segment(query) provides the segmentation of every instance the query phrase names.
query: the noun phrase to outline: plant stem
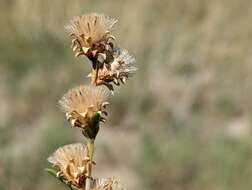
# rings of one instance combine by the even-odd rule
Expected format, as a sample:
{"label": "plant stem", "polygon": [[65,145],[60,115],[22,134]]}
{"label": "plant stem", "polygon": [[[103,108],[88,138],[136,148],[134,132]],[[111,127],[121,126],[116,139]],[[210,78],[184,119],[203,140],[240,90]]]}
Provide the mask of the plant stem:
{"label": "plant stem", "polygon": [[[88,138],[87,141],[87,145],[90,162],[89,169],[90,169],[89,172],[88,177],[86,179],[85,190],[89,190],[91,189],[92,181],[92,168],[93,160],[94,144],[95,138]],[[98,85],[97,84],[98,72],[98,68],[97,64],[94,64],[97,62],[92,60],[93,66],[92,72],[91,83],[94,86]]]}
{"label": "plant stem", "polygon": [[98,72],[98,68],[96,68],[92,70],[92,74],[91,83],[92,85],[96,86],[97,82]]}
{"label": "plant stem", "polygon": [[94,147],[94,143],[95,139],[88,139],[87,141],[87,145],[88,151],[90,162],[90,169],[88,177],[86,179],[86,185],[85,190],[89,190],[91,189],[92,179],[91,180],[92,174],[92,169],[93,157]]}

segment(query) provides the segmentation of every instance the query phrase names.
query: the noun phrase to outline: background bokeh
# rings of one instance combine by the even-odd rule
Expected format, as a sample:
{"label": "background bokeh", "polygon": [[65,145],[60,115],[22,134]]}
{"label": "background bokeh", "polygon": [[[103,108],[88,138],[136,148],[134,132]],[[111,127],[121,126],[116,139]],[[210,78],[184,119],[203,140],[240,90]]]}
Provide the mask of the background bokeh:
{"label": "background bokeh", "polygon": [[73,16],[91,12],[103,13],[119,19],[115,32],[119,45],[126,48],[136,57],[138,72],[127,84],[116,89],[115,96],[110,99],[109,120],[98,135],[95,153],[95,175],[104,177],[115,176],[130,190],[248,190],[252,190],[252,142],[251,138],[252,90],[252,0],[137,0],[32,0],[0,0],[0,154],[0,190],[52,190],[67,189],[42,170],[49,166],[46,159],[58,146],[83,140],[78,129],[71,129],[64,116],[58,108],[57,101],[69,88],[87,82],[86,77],[89,67],[88,60],[84,58],[75,59],[70,48],[70,41],[63,28]]}

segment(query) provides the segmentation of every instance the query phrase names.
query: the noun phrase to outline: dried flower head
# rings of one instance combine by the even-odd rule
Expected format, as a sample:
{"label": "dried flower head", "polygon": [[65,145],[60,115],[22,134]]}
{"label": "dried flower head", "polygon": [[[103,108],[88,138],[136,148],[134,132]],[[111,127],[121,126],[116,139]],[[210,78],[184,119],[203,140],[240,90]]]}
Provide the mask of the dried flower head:
{"label": "dried flower head", "polygon": [[104,178],[102,179],[96,179],[95,182],[94,186],[96,186],[91,190],[125,190],[125,188],[116,180],[112,178],[104,179]]}
{"label": "dried flower head", "polygon": [[[116,85],[120,85],[120,80],[123,84],[125,83],[127,78],[133,74],[133,73],[138,69],[132,65],[135,63],[135,59],[130,55],[129,55],[128,51],[124,49],[116,48],[113,52],[113,56],[111,60],[108,62],[103,63],[103,67],[99,69],[97,79],[97,84],[103,84],[113,90],[111,83],[113,83]],[[92,74],[89,74],[88,77],[91,77]]]}
{"label": "dried flower head", "polygon": [[102,14],[92,13],[90,14],[84,15],[76,17],[72,20],[71,20],[69,25],[66,26],[66,29],[71,37],[72,37],[72,46],[73,50],[75,53],[76,57],[82,54],[91,55],[96,56],[94,55],[98,52],[104,51],[103,50],[108,43],[109,39],[114,39],[114,36],[111,35],[111,31],[113,27],[117,21],[116,19],[113,19]]}
{"label": "dried flower head", "polygon": [[109,92],[106,88],[102,87],[88,86],[81,85],[83,86],[76,87],[68,91],[59,101],[59,103],[62,109],[66,114],[67,119],[71,124],[74,127],[84,128],[88,126],[91,119],[94,115],[98,113],[101,117],[99,119],[100,121],[104,121],[106,119],[102,116],[107,116],[107,112],[105,111],[106,105],[110,104],[104,100],[109,96]]}
{"label": "dried flower head", "polygon": [[57,149],[48,159],[48,161],[54,165],[59,171],[57,175],[64,178],[67,182],[76,186],[77,187],[83,187],[85,183],[85,180],[88,175],[89,165],[90,161],[87,153],[87,149],[84,144],[78,143],[74,144],[66,145]]}

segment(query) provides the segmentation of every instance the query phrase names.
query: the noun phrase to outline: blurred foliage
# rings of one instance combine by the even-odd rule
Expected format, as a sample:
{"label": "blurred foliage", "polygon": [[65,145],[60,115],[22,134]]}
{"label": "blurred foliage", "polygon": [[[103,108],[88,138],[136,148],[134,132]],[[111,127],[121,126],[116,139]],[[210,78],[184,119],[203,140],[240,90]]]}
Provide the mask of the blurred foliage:
{"label": "blurred foliage", "polygon": [[70,47],[70,41],[64,31],[64,26],[73,16],[94,11],[107,14],[120,20],[114,32],[121,46],[125,47],[136,57],[138,72],[126,85],[116,89],[115,96],[111,98],[110,117],[107,125],[115,128],[103,128],[100,133],[96,151],[97,165],[95,169],[99,174],[116,175],[130,189],[186,190],[195,189],[211,190],[252,189],[251,177],[252,171],[251,153],[252,147],[250,136],[251,132],[252,94],[252,55],[251,51],[252,27],[251,23],[252,11],[252,2],[248,0],[180,0],[176,1],[164,0],[113,1],[89,0],[42,0],[0,0],[0,63],[1,78],[0,83],[0,190],[63,189],[63,186],[44,173],[43,168],[48,166],[46,158],[59,146],[81,140],[79,131],[71,129],[57,106],[57,102],[61,95],[74,85],[83,83],[88,72],[88,61],[84,58],[74,59]]}
{"label": "blurred foliage", "polygon": [[[194,128],[183,130],[171,134],[167,129],[162,129],[157,132],[154,130],[150,133],[144,134],[142,138],[142,142],[140,146],[140,150],[141,160],[138,168],[143,178],[146,189],[250,189],[251,187],[250,177],[252,173],[250,156],[251,152],[251,141],[249,138],[243,139],[233,139],[223,134],[219,134],[206,141],[195,134],[198,129]],[[141,163],[144,161],[144,165]]]}

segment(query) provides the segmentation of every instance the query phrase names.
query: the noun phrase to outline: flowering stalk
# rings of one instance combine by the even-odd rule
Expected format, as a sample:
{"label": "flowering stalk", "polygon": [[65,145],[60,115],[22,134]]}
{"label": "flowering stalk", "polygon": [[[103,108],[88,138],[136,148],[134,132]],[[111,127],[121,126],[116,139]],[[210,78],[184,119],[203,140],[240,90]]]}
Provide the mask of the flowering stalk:
{"label": "flowering stalk", "polygon": [[[90,163],[92,163],[93,157],[94,147],[94,143],[95,139],[88,139],[87,142],[88,151],[89,153]],[[90,164],[91,168],[90,166],[90,173],[88,174],[88,178],[86,180],[86,189],[84,190],[89,190],[91,189],[91,185],[92,181],[91,178],[92,174],[91,176],[92,172],[92,164]]]}
{"label": "flowering stalk", "polygon": [[94,179],[92,176],[93,156],[94,152],[94,145],[101,123],[106,121],[107,113],[106,108],[109,103],[106,100],[109,95],[109,91],[114,91],[114,85],[119,86],[120,84],[125,84],[127,79],[137,70],[132,64],[136,61],[129,54],[127,50],[116,47],[113,42],[115,39],[111,32],[117,20],[105,16],[100,14],[93,13],[74,18],[66,28],[72,40],[72,49],[76,57],[85,56],[91,61],[91,72],[88,76],[91,80],[91,85],[81,85],[70,90],[58,101],[61,107],[72,127],[80,128],[84,137],[86,138],[86,145],[78,143],[64,146],[57,149],[48,160],[57,170],[47,169],[47,171],[69,187],[70,189],[95,190],[122,190],[125,188],[113,179]]}

